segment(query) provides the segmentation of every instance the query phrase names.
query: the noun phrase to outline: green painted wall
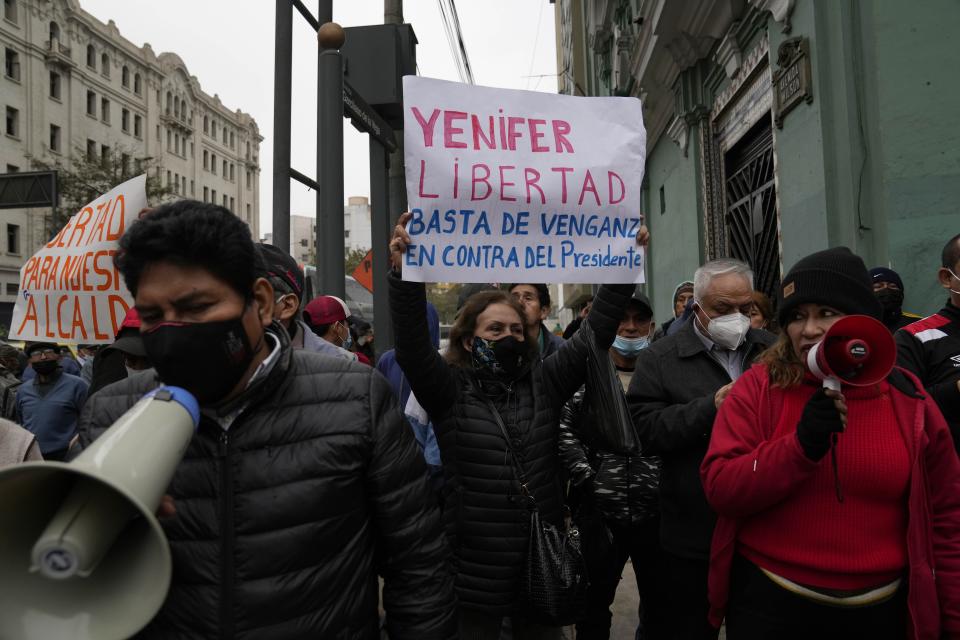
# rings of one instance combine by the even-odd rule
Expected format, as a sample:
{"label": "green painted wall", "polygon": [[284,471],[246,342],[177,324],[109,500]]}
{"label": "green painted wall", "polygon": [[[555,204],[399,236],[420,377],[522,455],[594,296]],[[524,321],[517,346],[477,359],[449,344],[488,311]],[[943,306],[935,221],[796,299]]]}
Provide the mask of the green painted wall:
{"label": "green painted wall", "polygon": [[842,42],[842,26],[839,20],[840,2],[824,5],[808,1],[797,2],[791,17],[792,32],[783,35],[781,26],[770,18],[768,25],[771,63],[775,70],[778,48],[784,40],[796,36],[808,37],[810,48],[813,102],[799,104],[785,116],[782,130],[774,127],[777,185],[783,251],[782,261],[784,273],[801,257],[830,246],[845,244],[858,251],[858,236],[839,230],[837,211],[849,210],[852,156],[854,146],[849,139],[851,133],[844,110],[849,95],[842,82],[848,78]]}
{"label": "green painted wall", "polygon": [[[960,22],[960,0],[926,0],[921,4],[892,0],[797,0],[791,18],[791,33],[783,34],[781,24],[766,18],[773,67],[779,46],[786,38],[801,36],[809,39],[813,86],[813,103],[799,105],[785,117],[783,129],[774,128],[777,188],[785,271],[804,255],[832,246],[847,245],[860,254],[869,266],[888,265],[900,272],[907,286],[906,309],[924,315],[941,307],[944,297],[935,280],[941,246],[960,229],[960,91],[954,31]],[[691,129],[687,157],[665,133],[657,142],[646,161],[648,188],[644,205],[653,239],[648,259],[648,288],[659,323],[670,317],[670,297],[677,281],[691,277],[703,255],[697,130]],[[660,214],[660,186],[666,195],[666,213]]]}
{"label": "green painted wall", "polygon": [[793,9],[791,34],[785,34],[771,18],[768,25],[772,60],[782,40],[794,36],[808,37],[810,44],[814,100],[791,111],[775,137],[784,269],[788,269],[798,258],[828,246],[847,245],[870,265],[888,265],[901,273],[907,288],[906,309],[925,315],[942,305],[943,296],[934,280],[940,248],[948,238],[960,231],[960,127],[955,119],[960,93],[957,85],[953,31],[960,22],[960,4],[954,0],[932,0],[919,5],[892,0],[864,2],[837,2],[833,0],[800,0]]}
{"label": "green painted wall", "polygon": [[[672,318],[672,294],[679,281],[692,279],[694,272],[701,262],[702,248],[700,225],[699,183],[696,160],[700,152],[697,143],[698,132],[694,127],[690,132],[690,141],[686,158],[668,135],[662,135],[647,158],[646,174],[649,185],[645,206],[651,237],[647,273],[648,283],[647,292],[653,304],[657,324]],[[666,206],[664,214],[660,213],[660,190],[663,186]]]}
{"label": "green painted wall", "polygon": [[960,124],[957,119],[960,97],[955,29],[960,23],[960,3],[955,0],[927,0],[919,5],[892,0],[877,0],[860,4],[864,38],[865,84],[868,101],[875,109],[871,124],[872,154],[877,173],[874,188],[889,233],[879,250],[878,262],[899,271],[907,287],[905,308],[924,315],[941,307],[946,296],[935,280],[941,250],[947,239],[960,232]]}

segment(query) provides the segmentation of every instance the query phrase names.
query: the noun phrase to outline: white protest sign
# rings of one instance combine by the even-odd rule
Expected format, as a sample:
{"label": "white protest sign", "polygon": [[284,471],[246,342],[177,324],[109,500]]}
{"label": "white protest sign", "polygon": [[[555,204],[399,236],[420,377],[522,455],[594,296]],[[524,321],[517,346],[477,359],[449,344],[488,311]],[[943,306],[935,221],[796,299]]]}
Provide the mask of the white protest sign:
{"label": "white protest sign", "polygon": [[69,343],[110,344],[133,301],[113,261],[120,238],[129,225],[135,222],[140,211],[146,206],[146,175],[141,175],[120,185],[81,208],[54,238],[33,255],[21,269],[18,295],[12,318],[11,338],[29,341],[47,341]]}
{"label": "white protest sign", "polygon": [[644,253],[634,240],[642,222],[640,207],[646,140],[640,101],[634,98],[587,98],[481,87],[406,75],[404,82],[404,139],[408,204],[413,216],[407,227],[412,241],[403,259],[402,274],[404,280],[427,282],[511,282],[521,278],[530,282],[621,283],[644,282]]}

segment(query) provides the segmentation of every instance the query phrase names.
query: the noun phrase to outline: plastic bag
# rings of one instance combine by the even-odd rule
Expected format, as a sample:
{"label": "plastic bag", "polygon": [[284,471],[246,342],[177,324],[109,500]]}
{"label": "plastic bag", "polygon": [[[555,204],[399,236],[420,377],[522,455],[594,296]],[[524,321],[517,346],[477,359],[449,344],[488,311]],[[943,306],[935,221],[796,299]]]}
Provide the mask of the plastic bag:
{"label": "plastic bag", "polygon": [[589,322],[585,320],[578,331],[587,344],[588,355],[585,387],[584,408],[590,412],[590,422],[596,431],[594,435],[601,448],[612,453],[638,455],[641,451],[641,444],[633,423],[627,404],[623,388],[608,352],[599,350],[596,344],[595,334]]}

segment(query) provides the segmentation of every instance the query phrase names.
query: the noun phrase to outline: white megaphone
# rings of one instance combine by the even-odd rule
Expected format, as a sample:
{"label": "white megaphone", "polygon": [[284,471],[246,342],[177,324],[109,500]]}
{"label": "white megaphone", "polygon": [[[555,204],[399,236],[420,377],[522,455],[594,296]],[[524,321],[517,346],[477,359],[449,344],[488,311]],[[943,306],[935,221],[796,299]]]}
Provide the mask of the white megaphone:
{"label": "white megaphone", "polygon": [[118,640],[132,636],[150,621],[164,602],[172,575],[169,545],[154,514],[199,423],[199,404],[189,392],[175,387],[162,387],[146,395],[71,463],[41,462],[13,465],[0,471],[0,638],[23,640]]}
{"label": "white megaphone", "polygon": [[878,383],[889,375],[896,361],[896,344],[888,329],[879,321],[869,316],[861,315],[848,315],[840,318],[827,331],[822,340],[811,348],[807,354],[806,364],[811,373],[822,381],[825,388],[839,391],[842,383],[852,386],[867,386]]}

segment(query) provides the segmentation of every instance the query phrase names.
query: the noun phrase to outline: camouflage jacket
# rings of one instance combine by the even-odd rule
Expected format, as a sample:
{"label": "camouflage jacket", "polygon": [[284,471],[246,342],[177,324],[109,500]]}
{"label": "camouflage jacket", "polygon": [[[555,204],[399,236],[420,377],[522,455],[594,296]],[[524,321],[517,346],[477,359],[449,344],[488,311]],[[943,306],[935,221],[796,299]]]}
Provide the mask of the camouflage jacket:
{"label": "camouflage jacket", "polygon": [[609,519],[636,524],[659,516],[659,496],[660,458],[654,457],[621,455],[605,451],[589,436],[594,431],[589,427],[592,416],[589,406],[585,406],[585,391],[582,386],[563,408],[560,421],[559,452],[562,463],[574,485],[583,490],[592,491],[594,502],[603,516]]}

